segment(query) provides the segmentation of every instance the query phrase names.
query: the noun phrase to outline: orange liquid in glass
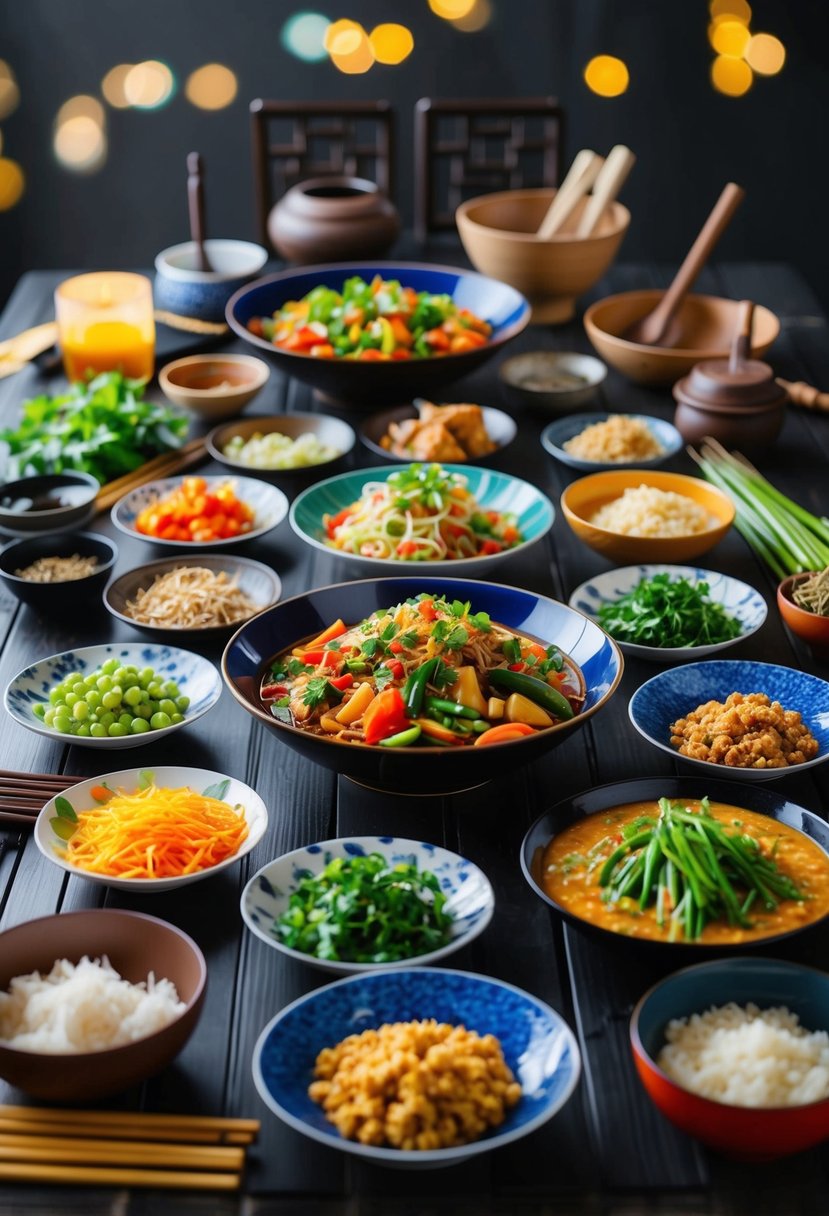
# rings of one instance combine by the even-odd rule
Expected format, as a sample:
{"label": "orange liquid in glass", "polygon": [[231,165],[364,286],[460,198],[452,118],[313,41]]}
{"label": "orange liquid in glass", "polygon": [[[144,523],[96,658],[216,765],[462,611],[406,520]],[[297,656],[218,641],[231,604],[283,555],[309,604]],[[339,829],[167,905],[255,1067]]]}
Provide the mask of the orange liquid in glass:
{"label": "orange liquid in glass", "polygon": [[62,351],[65,372],[70,381],[83,380],[91,372],[95,374],[106,371],[120,370],[129,378],[142,379],[151,377],[154,369],[154,341],[146,336],[138,326],[119,321],[109,321],[92,323],[78,339],[73,336],[64,340]]}

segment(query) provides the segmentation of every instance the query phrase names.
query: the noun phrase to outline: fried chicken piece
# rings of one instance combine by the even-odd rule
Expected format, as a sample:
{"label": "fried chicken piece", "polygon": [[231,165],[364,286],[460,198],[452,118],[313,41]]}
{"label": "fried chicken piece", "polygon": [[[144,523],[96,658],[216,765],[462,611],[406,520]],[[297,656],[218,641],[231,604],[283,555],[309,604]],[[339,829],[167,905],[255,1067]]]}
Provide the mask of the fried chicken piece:
{"label": "fried chicken piece", "polygon": [[449,404],[438,406],[426,402],[421,408],[421,416],[425,421],[431,418],[439,418],[471,458],[481,457],[494,451],[497,445],[492,442],[486,431],[480,406],[468,403]]}

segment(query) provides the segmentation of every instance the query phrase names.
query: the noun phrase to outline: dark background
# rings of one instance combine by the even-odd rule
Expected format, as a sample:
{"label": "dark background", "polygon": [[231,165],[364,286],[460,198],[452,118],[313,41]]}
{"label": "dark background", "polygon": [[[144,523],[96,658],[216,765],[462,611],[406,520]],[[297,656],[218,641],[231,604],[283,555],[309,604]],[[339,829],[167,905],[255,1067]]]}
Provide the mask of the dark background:
{"label": "dark background", "polygon": [[[675,261],[682,256],[726,180],[736,179],[749,193],[716,257],[791,260],[829,306],[829,245],[826,234],[829,5],[823,0],[754,0],[751,29],[776,34],[787,47],[787,63],[778,77],[758,78],[748,94],[735,100],[715,93],[709,81],[708,6],[703,0],[492,0],[493,20],[481,33],[462,33],[430,12],[426,0],[350,0],[349,5],[307,4],[333,19],[346,14],[367,26],[396,19],[412,28],[414,53],[400,67],[375,66],[364,76],[344,76],[329,63],[303,64],[282,48],[279,34],[286,19],[306,6],[291,0],[140,0],[29,0],[1,5],[0,52],[17,74],[22,99],[16,112],[2,123],[3,154],[20,161],[27,175],[27,192],[14,210],[0,214],[0,300],[27,268],[150,266],[157,250],[187,238],[184,160],[195,147],[206,157],[209,175],[208,222],[212,236],[256,237],[247,103],[256,96],[289,99],[389,99],[396,109],[398,154],[396,201],[408,223],[412,214],[412,112],[416,98],[556,94],[567,110],[566,162],[585,144],[605,153],[614,142],[628,142],[639,158],[622,196],[634,215],[621,258]],[[160,111],[108,110],[109,156],[101,171],[77,177],[58,165],[52,151],[52,129],[59,105],[76,93],[99,93],[101,78],[114,64],[158,57],[171,65],[180,87],[171,102]],[[212,60],[237,72],[240,92],[230,108],[213,113],[196,110],[182,94],[189,72]],[[586,61],[599,52],[622,56],[630,68],[631,86],[621,98],[602,99],[589,92],[581,77]]]}

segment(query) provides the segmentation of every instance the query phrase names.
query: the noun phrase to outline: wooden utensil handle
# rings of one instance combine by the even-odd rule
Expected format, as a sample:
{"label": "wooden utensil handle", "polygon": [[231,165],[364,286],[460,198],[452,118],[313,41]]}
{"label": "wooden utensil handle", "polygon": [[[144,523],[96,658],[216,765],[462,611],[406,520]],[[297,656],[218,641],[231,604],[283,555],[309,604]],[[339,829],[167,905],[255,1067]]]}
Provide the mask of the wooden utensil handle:
{"label": "wooden utensil handle", "polygon": [[648,328],[660,334],[665,330],[674,312],[695,281],[699,273],[745,195],[745,190],[731,181],[725,187],[683,262],[667,292],[648,318]]}
{"label": "wooden utensil handle", "polygon": [[593,187],[593,193],[581,217],[577,232],[577,237],[586,237],[592,234],[609,204],[616,198],[637,159],[627,146],[619,144],[612,148],[597,177]]}
{"label": "wooden utensil handle", "polygon": [[188,180],[187,185],[189,217],[191,238],[195,245],[199,271],[208,271],[209,265],[204,250],[205,222],[203,179],[204,173],[202,157],[196,152],[190,152],[187,157]]}
{"label": "wooden utensil handle", "polygon": [[807,408],[823,411],[829,411],[829,393],[820,391],[815,387],[802,381],[790,382],[778,377],[776,383],[787,392],[792,403]]}
{"label": "wooden utensil handle", "polygon": [[576,156],[562,184],[558,189],[537,231],[537,237],[542,240],[550,240],[569,216],[579,200],[590,189],[597,177],[604,163],[603,159],[590,149],[582,149]]}
{"label": "wooden utensil handle", "polygon": [[741,363],[749,359],[751,355],[751,345],[755,307],[754,302],[747,300],[742,300],[739,305],[738,322],[732,345],[729,362],[729,372],[735,372],[739,370]]}

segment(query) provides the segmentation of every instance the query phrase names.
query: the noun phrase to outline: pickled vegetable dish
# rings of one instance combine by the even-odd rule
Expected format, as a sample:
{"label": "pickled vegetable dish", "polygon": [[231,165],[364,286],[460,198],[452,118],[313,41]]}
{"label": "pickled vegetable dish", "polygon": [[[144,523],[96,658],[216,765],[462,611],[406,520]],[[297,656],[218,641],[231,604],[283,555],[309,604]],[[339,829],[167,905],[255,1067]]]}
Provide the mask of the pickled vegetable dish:
{"label": "pickled vegetable dish", "polygon": [[492,621],[486,612],[474,612],[470,603],[422,594],[390,608],[379,610],[353,627],[339,619],[322,633],[279,655],[270,665],[259,690],[263,703],[280,722],[346,743],[390,748],[482,746],[516,740],[573,718],[584,704],[585,682],[579,667],[557,647],[518,634]]}
{"label": "pickled vegetable dish", "polygon": [[363,361],[392,361],[434,357],[471,351],[487,344],[492,331],[491,325],[465,308],[459,308],[448,294],[433,294],[403,286],[398,280],[384,280],[378,275],[369,283],[357,276],[347,279],[341,292],[320,285],[298,301],[288,301],[270,317],[253,318],[247,323],[250,332],[269,341],[282,350],[315,358],[340,358]]}
{"label": "pickled vegetable dish", "polygon": [[416,562],[491,556],[514,547],[525,540],[513,514],[482,508],[468,488],[463,474],[451,473],[438,464],[413,464],[381,481],[368,482],[363,486],[360,498],[335,514],[323,516],[328,545],[335,549],[365,557]]}

